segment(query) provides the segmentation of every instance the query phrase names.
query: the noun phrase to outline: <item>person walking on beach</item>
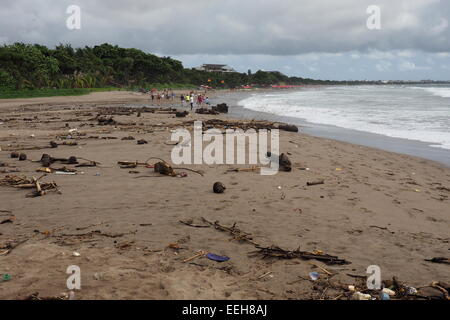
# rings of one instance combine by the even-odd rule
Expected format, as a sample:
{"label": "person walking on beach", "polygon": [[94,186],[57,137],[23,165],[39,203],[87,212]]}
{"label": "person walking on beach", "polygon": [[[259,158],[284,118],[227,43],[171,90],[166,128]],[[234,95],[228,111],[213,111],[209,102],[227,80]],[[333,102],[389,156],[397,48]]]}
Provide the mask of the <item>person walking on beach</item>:
{"label": "person walking on beach", "polygon": [[181,94],[180,96],[181,102],[181,106],[184,107],[186,102],[186,98],[185,98],[184,94]]}
{"label": "person walking on beach", "polygon": [[194,94],[191,94],[190,98],[190,102],[191,110],[193,110],[194,102]]}

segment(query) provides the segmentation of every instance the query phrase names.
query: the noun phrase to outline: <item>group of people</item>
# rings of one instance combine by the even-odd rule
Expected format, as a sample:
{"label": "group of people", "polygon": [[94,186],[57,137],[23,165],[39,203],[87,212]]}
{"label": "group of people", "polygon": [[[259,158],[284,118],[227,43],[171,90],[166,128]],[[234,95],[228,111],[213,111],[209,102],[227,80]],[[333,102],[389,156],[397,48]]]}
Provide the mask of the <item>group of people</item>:
{"label": "group of people", "polygon": [[208,105],[210,104],[209,99],[205,94],[195,94],[194,92],[190,92],[190,93],[185,95],[181,94],[180,96],[181,104],[184,107],[189,104],[192,111],[195,103],[196,103],[198,108],[199,107],[203,107],[204,105]]}
{"label": "group of people", "polygon": [[155,98],[158,102],[158,103],[162,100],[166,99],[167,100],[174,100],[176,95],[175,94],[172,90],[165,89],[162,93],[156,92],[153,89],[151,92],[151,100],[153,104],[155,102]]}
{"label": "group of people", "polygon": [[[196,93],[192,91],[190,93],[186,94],[181,93],[180,96],[181,106],[183,107],[190,106],[190,109],[193,110],[194,106],[201,107],[208,106],[210,105],[209,98],[203,93]],[[155,103],[160,104],[161,100],[170,100],[174,101],[177,95],[171,89],[167,89],[160,93],[154,90],[151,91],[151,99],[152,103]]]}

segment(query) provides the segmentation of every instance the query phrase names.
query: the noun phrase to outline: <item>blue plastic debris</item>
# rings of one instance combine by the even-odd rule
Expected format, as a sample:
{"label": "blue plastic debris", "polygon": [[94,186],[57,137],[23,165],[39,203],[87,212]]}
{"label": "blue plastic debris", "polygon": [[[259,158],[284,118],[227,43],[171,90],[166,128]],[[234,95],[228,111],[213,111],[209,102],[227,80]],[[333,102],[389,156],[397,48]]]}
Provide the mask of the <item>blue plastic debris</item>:
{"label": "blue plastic debris", "polygon": [[218,262],[225,262],[229,260],[230,260],[230,258],[226,256],[221,256],[210,253],[208,253],[206,257],[211,260]]}

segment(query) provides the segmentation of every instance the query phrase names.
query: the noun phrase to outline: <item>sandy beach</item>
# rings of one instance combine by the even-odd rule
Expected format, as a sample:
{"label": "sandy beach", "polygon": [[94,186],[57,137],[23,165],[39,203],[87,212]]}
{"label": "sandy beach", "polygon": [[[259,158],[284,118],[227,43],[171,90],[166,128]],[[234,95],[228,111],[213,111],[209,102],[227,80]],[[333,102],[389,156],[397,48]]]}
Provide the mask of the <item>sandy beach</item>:
{"label": "sandy beach", "polygon": [[[118,161],[143,162],[154,156],[169,161],[173,146],[169,143],[171,131],[186,121],[218,119],[229,120],[227,115],[199,115],[192,113],[185,118],[176,118],[174,114],[161,111],[123,114],[112,112],[116,124],[100,126],[96,117],[106,107],[149,103],[148,95],[120,91],[79,96],[12,100],[0,100],[0,179],[13,175],[38,178],[44,173],[35,171],[43,167],[38,161],[44,153],[56,158],[77,157],[80,162],[96,161],[97,167],[78,167],[56,163],[52,167],[65,167],[78,170],[76,175],[58,175],[50,173],[39,181],[56,183],[60,192],[50,192],[44,196],[33,198],[25,197],[29,191],[0,185],[0,274],[10,274],[11,280],[0,283],[0,299],[24,299],[35,293],[42,297],[66,297],[67,266],[76,265],[81,269],[81,289],[75,292],[75,299],[349,299],[348,285],[363,286],[368,265],[379,265],[384,281],[394,277],[410,286],[418,287],[427,286],[435,281],[450,283],[449,265],[425,260],[450,256],[450,168],[428,160],[308,135],[280,130],[280,148],[293,162],[293,172],[280,172],[274,176],[263,176],[256,172],[226,172],[230,168],[251,166],[213,165],[182,166],[189,169],[204,171],[204,176],[179,168],[187,177],[172,177],[155,174],[152,169],[141,166],[125,169],[119,168]],[[263,258],[257,248],[274,246],[291,251],[298,249],[318,255],[330,255],[346,260],[349,264],[327,264],[318,260]],[[190,260],[199,250],[229,257],[229,261],[220,263],[201,257]],[[218,180],[227,187],[224,194],[215,194],[211,188]],[[27,161],[9,158],[12,150],[27,154]],[[425,296],[442,294],[438,289],[425,288],[418,291]],[[307,182],[322,179],[325,184],[307,187]],[[310,279],[309,272],[318,272],[321,276],[316,282]],[[219,225],[238,232],[242,237],[220,229]],[[61,144],[56,148],[50,148],[50,140]],[[65,141],[76,141],[77,145],[60,145]],[[147,144],[136,144],[139,139],[146,139]],[[122,140],[131,135],[135,140]],[[70,135],[75,139],[61,139]]]}

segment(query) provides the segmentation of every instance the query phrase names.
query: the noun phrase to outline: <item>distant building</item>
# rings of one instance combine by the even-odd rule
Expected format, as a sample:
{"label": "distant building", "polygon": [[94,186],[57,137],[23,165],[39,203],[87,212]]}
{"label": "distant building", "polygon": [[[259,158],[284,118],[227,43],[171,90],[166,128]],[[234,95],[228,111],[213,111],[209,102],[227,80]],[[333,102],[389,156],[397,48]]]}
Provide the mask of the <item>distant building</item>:
{"label": "distant building", "polygon": [[211,72],[231,73],[236,72],[238,72],[237,71],[230,67],[226,65],[220,64],[203,64],[202,66],[195,68],[195,70]]}

